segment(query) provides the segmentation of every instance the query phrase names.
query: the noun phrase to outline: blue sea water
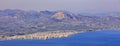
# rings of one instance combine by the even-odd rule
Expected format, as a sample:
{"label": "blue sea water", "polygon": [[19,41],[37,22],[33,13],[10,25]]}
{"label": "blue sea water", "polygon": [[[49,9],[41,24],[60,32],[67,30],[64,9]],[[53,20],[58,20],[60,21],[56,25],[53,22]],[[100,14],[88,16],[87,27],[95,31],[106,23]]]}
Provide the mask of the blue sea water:
{"label": "blue sea water", "polygon": [[59,38],[44,40],[12,40],[4,41],[0,41],[0,46],[120,46],[120,31],[115,31],[108,30],[104,31],[100,31],[94,32],[89,32],[81,33],[70,36],[66,38]]}

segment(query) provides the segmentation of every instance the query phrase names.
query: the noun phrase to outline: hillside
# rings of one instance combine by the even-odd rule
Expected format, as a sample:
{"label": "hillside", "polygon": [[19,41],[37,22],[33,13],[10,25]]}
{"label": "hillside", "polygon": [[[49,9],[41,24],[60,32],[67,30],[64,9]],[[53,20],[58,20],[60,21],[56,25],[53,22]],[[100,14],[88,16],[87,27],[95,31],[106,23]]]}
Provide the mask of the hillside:
{"label": "hillside", "polygon": [[108,13],[107,15],[109,16],[85,16],[80,14],[76,14],[64,11],[32,11],[16,10],[7,9],[5,10],[0,10],[0,36],[3,37],[8,36],[21,35],[30,34],[38,32],[54,31],[60,30],[61,31],[69,30],[80,31],[85,31],[100,30],[120,30],[120,17],[116,17],[116,14],[111,16],[110,14],[110,17]]}

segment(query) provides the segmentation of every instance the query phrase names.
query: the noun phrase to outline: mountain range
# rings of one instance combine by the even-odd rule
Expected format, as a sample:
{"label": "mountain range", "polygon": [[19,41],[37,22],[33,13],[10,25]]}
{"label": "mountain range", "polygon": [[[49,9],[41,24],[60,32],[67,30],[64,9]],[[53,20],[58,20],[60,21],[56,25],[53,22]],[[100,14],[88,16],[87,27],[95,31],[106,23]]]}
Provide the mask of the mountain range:
{"label": "mountain range", "polygon": [[[53,31],[63,31],[67,30],[67,31],[71,30],[80,31],[86,31],[101,30],[120,30],[120,15],[119,17],[120,13],[118,13],[120,12],[116,13],[112,14],[114,13],[99,14],[95,14],[92,16],[93,15],[85,14],[75,14],[70,12],[64,11],[26,11],[17,9],[13,10],[11,9],[8,9],[4,10],[0,10],[0,35],[3,36],[5,35],[6,36],[21,35],[33,33],[38,32]],[[94,16],[95,15],[100,15],[98,16]]]}

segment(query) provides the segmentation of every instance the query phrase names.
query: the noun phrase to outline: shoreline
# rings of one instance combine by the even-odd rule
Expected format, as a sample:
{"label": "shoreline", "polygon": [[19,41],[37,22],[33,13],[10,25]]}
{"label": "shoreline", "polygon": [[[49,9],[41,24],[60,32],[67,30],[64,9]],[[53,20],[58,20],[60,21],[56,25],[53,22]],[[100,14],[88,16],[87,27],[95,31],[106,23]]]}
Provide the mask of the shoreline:
{"label": "shoreline", "polygon": [[45,40],[53,38],[58,38],[69,37],[67,36],[73,35],[79,33],[83,33],[85,31],[50,31],[46,32],[39,32],[31,34],[21,35],[17,35],[9,37],[1,38],[0,39],[1,41],[8,40],[20,40],[18,39],[22,40],[24,40],[31,39],[29,40],[36,39],[40,40],[39,39],[41,40]]}
{"label": "shoreline", "polygon": [[[30,34],[21,35],[9,36],[5,36],[4,38],[0,37],[0,41],[11,40],[34,40],[32,39],[41,40],[45,40],[55,38],[61,38],[68,37],[75,34],[87,32],[92,32],[103,31],[107,31],[105,30],[94,30],[80,31],[69,30],[71,31],[66,30],[68,31],[52,31],[42,32],[38,32]],[[111,30],[110,29],[110,31],[111,31]],[[116,30],[115,29],[115,31],[116,31]]]}

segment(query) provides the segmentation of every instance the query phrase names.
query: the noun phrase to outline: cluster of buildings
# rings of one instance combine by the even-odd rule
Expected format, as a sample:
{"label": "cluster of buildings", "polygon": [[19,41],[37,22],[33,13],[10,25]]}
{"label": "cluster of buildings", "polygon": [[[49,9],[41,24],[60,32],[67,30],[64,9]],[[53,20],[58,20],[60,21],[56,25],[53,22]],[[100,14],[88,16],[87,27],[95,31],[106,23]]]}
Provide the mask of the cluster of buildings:
{"label": "cluster of buildings", "polygon": [[52,38],[58,38],[67,37],[74,34],[79,33],[78,31],[51,31],[47,32],[39,32],[31,34],[21,35],[17,35],[10,37],[2,38],[2,40],[9,40],[22,39],[37,39],[44,40]]}

